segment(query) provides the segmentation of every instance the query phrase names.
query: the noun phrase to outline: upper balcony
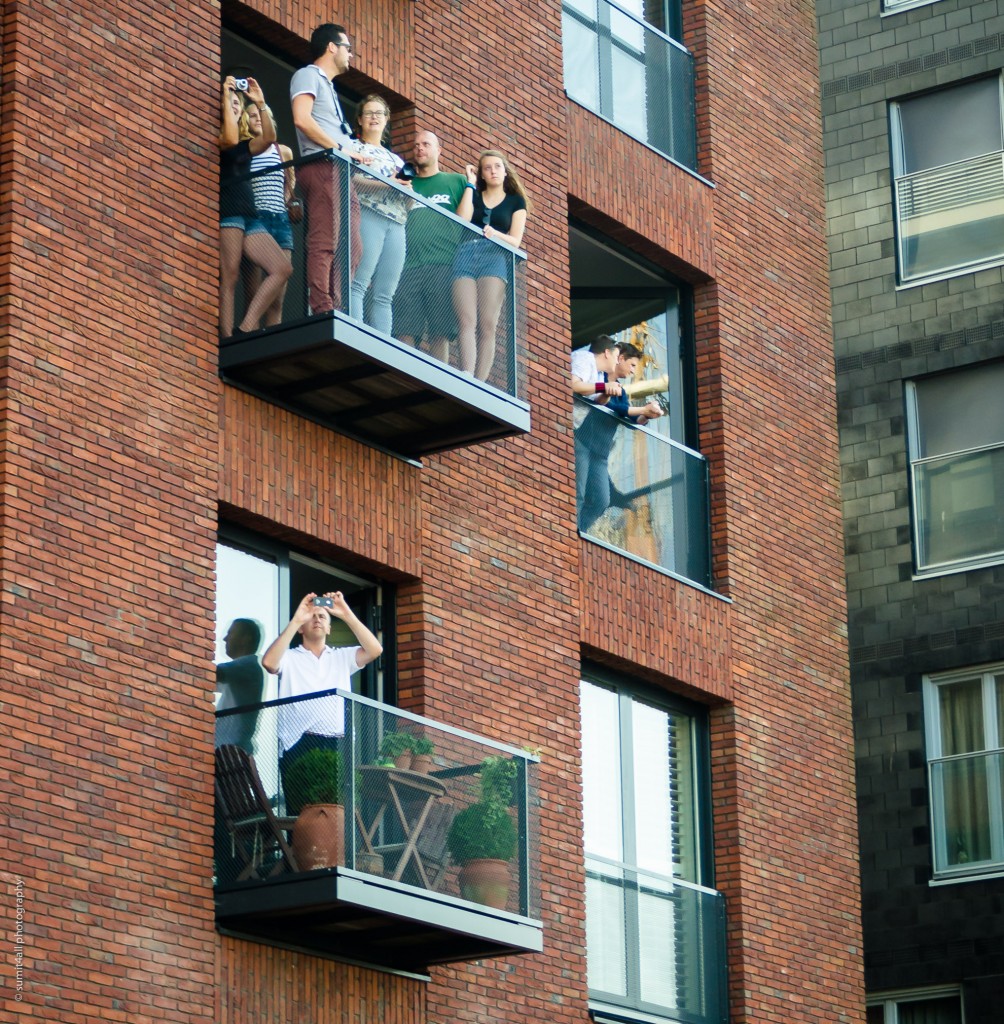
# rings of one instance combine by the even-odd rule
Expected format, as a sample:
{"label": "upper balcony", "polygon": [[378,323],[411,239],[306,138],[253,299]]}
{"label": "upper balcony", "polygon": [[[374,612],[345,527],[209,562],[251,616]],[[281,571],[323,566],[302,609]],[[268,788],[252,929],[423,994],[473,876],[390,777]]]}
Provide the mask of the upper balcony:
{"label": "upper balcony", "polygon": [[216,919],[221,931],[402,971],[425,972],[429,965],[542,950],[542,930],[537,903],[535,756],[349,693],[332,691],[217,713],[215,868]]}
{"label": "upper balcony", "polygon": [[702,455],[650,428],[625,421],[608,410],[576,397],[575,403],[578,522],[581,535],[706,589],[711,587],[709,495],[708,463]]}
{"label": "upper balcony", "polygon": [[[616,126],[629,135],[693,172],[697,167],[694,60],[688,50],[642,15],[643,5],[634,0],[623,0],[620,4],[604,0],[562,0],[562,22],[565,88],[568,97]],[[661,11],[661,5],[653,5],[651,11]]]}
{"label": "upper balcony", "polygon": [[[303,203],[304,221],[294,225],[293,269],[278,324],[221,339],[220,374],[227,382],[371,445],[410,459],[529,431],[530,413],[524,390],[524,253],[482,235],[481,226],[470,225],[396,181],[387,181],[334,152],[292,161],[304,196],[307,183],[313,201]],[[464,313],[463,296],[453,297],[452,269],[459,250],[472,241],[483,250],[477,258],[492,271],[481,280],[498,281],[496,300],[475,311],[467,351],[477,345],[483,380],[461,363],[458,312]],[[237,310],[244,308],[240,294],[251,284],[238,284]],[[249,175],[253,185],[275,169]],[[328,297],[319,299],[321,281],[326,282]],[[422,311],[436,322],[422,327]]]}

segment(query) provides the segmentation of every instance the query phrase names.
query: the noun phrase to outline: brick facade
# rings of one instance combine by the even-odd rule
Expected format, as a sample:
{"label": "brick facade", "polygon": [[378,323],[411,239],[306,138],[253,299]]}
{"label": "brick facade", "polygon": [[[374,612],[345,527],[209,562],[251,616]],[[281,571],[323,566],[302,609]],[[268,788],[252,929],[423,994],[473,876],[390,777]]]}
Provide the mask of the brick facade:
{"label": "brick facade", "polygon": [[[357,46],[348,88],[389,90],[405,107],[398,124],[435,128],[451,170],[489,143],[511,154],[535,203],[528,230],[527,367],[532,433],[408,464],[219,383],[216,370],[216,125],[220,8],[191,2],[165,8],[108,1],[67,7],[25,2],[4,5],[0,260],[3,269],[2,638],[8,735],[0,743],[0,786],[12,810],[3,863],[6,886],[23,877],[29,900],[25,993],[16,1010],[34,1019],[207,1021],[583,1022],[587,1020],[578,681],[583,658],[709,706],[716,887],[727,895],[731,1021],[764,1024],[862,1022],[856,851],[837,494],[834,390],[827,311],[813,10],[806,3],[754,10],[736,2],[686,4],[685,39],[698,57],[699,179],[566,100],[562,84],[561,5],[350,2],[337,12]],[[212,649],[216,523],[236,522],[397,586],[398,683],[401,705],[490,737],[542,749],[540,863],[544,953],[435,969],[428,983],[221,936],[214,928],[212,890]],[[576,528],[569,390],[569,212],[643,254],[694,289],[700,448],[712,466],[713,594],[580,540]],[[226,23],[303,60],[303,37],[332,11],[318,2],[225,4]],[[141,89],[148,68],[163,108]],[[14,969],[6,956],[0,974],[7,989]]]}
{"label": "brick facade", "polygon": [[961,986],[966,1022],[996,1020],[1004,990],[999,878],[932,887],[932,837],[922,684],[924,674],[983,665],[1004,658],[1004,568],[997,566],[925,578],[914,577],[904,382],[1004,356],[1004,282],[1001,266],[919,285],[897,288],[889,102],[998,71],[1004,64],[1004,4],[945,0],[881,19],[874,3],[819,3],[822,80],[835,348],[838,383],[851,667],[856,741],[866,975],[869,993],[937,985]]}

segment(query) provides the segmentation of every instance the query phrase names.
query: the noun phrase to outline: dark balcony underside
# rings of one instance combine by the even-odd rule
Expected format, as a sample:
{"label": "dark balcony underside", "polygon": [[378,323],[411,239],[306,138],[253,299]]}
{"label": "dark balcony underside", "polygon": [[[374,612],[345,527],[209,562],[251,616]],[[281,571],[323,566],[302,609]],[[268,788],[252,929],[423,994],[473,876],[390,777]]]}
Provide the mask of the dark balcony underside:
{"label": "dark balcony underside", "polygon": [[418,350],[391,339],[338,312],[221,343],[220,372],[225,381],[373,446],[413,459],[443,451],[526,432],[531,428],[528,404],[465,375]]}
{"label": "dark balcony underside", "polygon": [[426,891],[339,867],[262,883],[248,883],[215,892],[217,925],[229,932],[268,943],[286,945],[382,967],[411,972],[425,972],[430,965],[541,951],[542,931],[539,923],[438,893]]}

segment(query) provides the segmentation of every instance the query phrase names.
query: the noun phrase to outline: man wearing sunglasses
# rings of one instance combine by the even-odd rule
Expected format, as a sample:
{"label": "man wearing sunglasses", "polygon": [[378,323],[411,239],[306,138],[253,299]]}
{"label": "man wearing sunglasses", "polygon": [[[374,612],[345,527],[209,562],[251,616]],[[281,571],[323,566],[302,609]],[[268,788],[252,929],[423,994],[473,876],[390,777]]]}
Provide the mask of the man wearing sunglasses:
{"label": "man wearing sunglasses", "polygon": [[[333,83],[335,78],[349,69],[352,53],[352,46],[344,26],[327,23],[316,28],[311,36],[310,51],[313,62],[293,75],[290,86],[290,97],[301,157],[330,150],[340,150],[359,163],[370,163],[369,159],[355,154],[350,125],[346,120]],[[341,160],[316,160],[300,166],[298,177],[308,216],[306,272],[311,311],[314,315],[342,308],[342,288],[344,249],[341,227],[341,213],[348,180],[347,166]],[[362,244],[359,232],[358,200],[353,192],[351,199],[353,212],[350,246],[350,276],[354,274],[362,253]]]}

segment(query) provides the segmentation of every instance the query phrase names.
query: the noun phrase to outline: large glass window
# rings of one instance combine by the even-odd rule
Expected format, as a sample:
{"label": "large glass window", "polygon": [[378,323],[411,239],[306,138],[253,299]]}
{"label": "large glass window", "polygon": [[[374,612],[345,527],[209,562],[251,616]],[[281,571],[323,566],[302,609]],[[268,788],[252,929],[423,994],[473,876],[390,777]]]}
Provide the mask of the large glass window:
{"label": "large glass window", "polygon": [[1004,131],[1002,127],[1001,79],[998,75],[893,103],[891,113],[900,280],[914,283],[985,266],[1004,260]]}
{"label": "large glass window", "polygon": [[1004,664],[925,679],[925,716],[929,765],[935,876],[967,875],[989,871],[999,872],[1004,866],[1004,687]]}
{"label": "large glass window", "polygon": [[562,21],[565,89],[570,98],[613,122],[620,129],[689,168],[696,167],[696,134],[694,112],[693,56],[677,41],[680,33],[680,6],[678,0],[618,0],[564,0]]}
{"label": "large glass window", "polygon": [[720,895],[701,884],[707,871],[700,796],[705,761],[702,717],[697,712],[674,708],[631,692],[586,679],[581,685],[588,981],[592,1008],[602,1014],[604,1007],[632,1008],[642,1013],[689,1021],[720,1021],[724,1010],[724,914]]}
{"label": "large glass window", "polygon": [[911,992],[869,997],[867,1007],[867,1024],[963,1024],[962,1003],[958,991],[941,989],[937,990],[926,989]]}
{"label": "large glass window", "polygon": [[919,573],[958,570],[1004,560],[1004,401],[1004,363],[993,363],[907,383],[907,401],[916,567]]}

